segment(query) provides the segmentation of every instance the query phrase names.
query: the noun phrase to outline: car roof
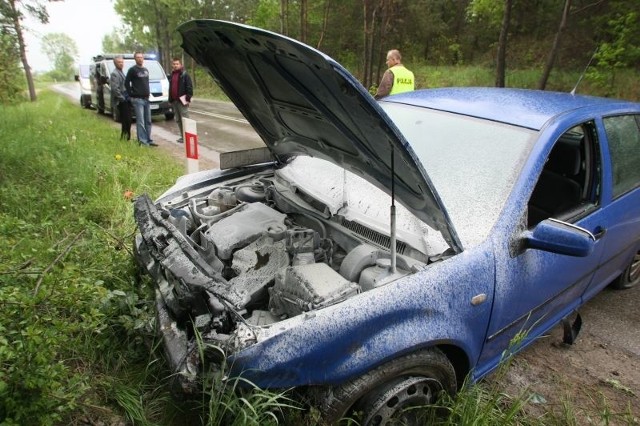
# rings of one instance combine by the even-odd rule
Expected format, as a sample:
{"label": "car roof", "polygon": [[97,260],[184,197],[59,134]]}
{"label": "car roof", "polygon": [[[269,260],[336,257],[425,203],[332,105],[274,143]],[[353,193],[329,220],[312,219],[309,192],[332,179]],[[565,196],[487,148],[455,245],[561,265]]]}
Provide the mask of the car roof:
{"label": "car roof", "polygon": [[418,90],[384,98],[382,102],[395,102],[446,111],[539,130],[551,119],[560,115],[580,109],[592,109],[601,111],[615,107],[631,107],[637,110],[640,104],[617,99],[580,95],[575,95],[570,93],[511,88],[479,87],[452,87],[444,88]]}

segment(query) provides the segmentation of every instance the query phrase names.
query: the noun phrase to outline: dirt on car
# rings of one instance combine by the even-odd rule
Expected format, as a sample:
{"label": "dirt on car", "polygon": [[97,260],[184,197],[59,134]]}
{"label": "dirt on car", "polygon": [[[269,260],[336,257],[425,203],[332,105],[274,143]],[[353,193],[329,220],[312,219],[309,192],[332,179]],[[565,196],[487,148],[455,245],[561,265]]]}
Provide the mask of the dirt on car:
{"label": "dirt on car", "polygon": [[[563,424],[568,420],[574,420],[575,424],[640,425],[640,312],[633,307],[640,305],[640,287],[625,291],[605,290],[579,310],[584,323],[573,345],[563,343],[563,327],[559,324],[549,333],[513,357],[504,373],[491,375],[487,381],[497,381],[508,395],[527,398],[525,409],[531,418],[557,419],[555,424]],[[183,146],[163,141],[160,146],[177,159],[184,158]],[[217,157],[205,158],[201,160],[201,169],[218,166]]]}

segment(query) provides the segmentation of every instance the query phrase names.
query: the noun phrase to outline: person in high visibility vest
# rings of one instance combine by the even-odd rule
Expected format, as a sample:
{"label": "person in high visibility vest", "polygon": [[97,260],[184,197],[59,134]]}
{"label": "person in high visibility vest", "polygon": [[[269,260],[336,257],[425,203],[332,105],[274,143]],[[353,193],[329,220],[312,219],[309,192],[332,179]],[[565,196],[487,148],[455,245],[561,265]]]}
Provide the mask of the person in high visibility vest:
{"label": "person in high visibility vest", "polygon": [[394,49],[387,52],[386,63],[388,68],[385,72],[375,95],[375,99],[379,99],[386,96],[404,92],[413,91],[415,88],[415,83],[414,74],[401,63],[401,55],[398,49]]}

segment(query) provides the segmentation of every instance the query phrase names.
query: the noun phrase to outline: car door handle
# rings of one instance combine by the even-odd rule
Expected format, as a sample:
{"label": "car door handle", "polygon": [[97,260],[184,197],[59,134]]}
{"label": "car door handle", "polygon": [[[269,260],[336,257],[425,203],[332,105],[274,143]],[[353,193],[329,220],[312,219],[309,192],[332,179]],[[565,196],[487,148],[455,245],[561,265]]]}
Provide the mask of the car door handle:
{"label": "car door handle", "polygon": [[598,240],[602,238],[606,233],[607,231],[606,229],[598,226],[593,234],[596,240]]}

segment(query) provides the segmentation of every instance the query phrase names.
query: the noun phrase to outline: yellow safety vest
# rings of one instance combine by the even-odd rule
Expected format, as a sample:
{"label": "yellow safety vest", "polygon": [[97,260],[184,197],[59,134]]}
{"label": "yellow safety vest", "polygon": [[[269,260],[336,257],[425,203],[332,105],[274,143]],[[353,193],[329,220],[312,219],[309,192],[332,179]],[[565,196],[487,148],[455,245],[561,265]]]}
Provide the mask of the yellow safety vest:
{"label": "yellow safety vest", "polygon": [[415,85],[414,74],[409,70],[402,65],[396,65],[388,69],[394,74],[394,80],[390,95],[406,92],[412,91],[415,89]]}

